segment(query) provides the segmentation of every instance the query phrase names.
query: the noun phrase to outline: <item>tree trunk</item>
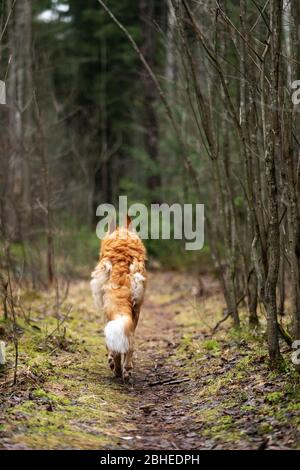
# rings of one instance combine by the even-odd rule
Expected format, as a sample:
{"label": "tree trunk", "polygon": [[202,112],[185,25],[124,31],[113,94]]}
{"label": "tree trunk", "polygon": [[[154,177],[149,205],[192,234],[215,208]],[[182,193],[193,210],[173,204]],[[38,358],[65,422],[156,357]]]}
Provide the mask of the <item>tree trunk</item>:
{"label": "tree trunk", "polygon": [[[10,153],[9,158],[9,187],[11,189],[9,201],[8,216],[9,230],[11,236],[16,240],[22,241],[29,223],[28,216],[28,211],[30,207],[30,175],[28,159],[28,144],[32,130],[31,110],[32,90],[32,74],[31,51],[32,35],[31,31],[32,15],[32,9],[31,0],[24,0],[15,3],[11,20],[8,30],[8,44],[11,60],[8,79],[8,102],[10,107],[9,120]],[[8,12],[12,7],[12,1],[8,0]]]}
{"label": "tree trunk", "polygon": [[[294,140],[293,129],[297,129],[299,117],[288,95],[286,107],[286,142],[283,160],[283,166],[282,170],[287,194],[287,206],[288,236],[287,251],[290,264],[292,290],[291,288],[292,305],[293,327],[293,333],[294,339],[300,340],[300,219],[299,196],[299,176],[297,173],[297,162],[299,158],[299,149]],[[285,27],[285,39],[287,54],[290,57],[300,58],[299,35],[300,6],[298,2],[294,1],[287,5],[283,20]],[[299,72],[300,68],[296,61],[290,60],[287,64],[287,76],[292,80]]]}
{"label": "tree trunk", "polygon": [[270,103],[270,112],[266,129],[266,144],[265,159],[266,181],[266,191],[269,221],[268,232],[268,250],[267,254],[268,262],[268,269],[264,292],[264,303],[267,315],[267,331],[270,360],[271,367],[279,366],[280,354],[277,330],[277,310],[276,289],[278,278],[280,254],[280,239],[278,209],[278,197],[275,162],[276,147],[279,137],[279,129],[278,127],[279,119],[280,72],[281,34],[282,0],[272,0],[270,4],[270,28],[272,32],[271,45],[271,78]]}

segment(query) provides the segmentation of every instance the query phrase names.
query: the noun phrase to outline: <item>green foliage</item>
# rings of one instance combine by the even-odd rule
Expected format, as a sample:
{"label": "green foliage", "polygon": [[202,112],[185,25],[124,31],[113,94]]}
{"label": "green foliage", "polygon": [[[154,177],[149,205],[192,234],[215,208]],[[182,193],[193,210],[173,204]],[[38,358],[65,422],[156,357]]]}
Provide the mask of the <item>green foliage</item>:
{"label": "green foliage", "polygon": [[272,392],[267,394],[265,398],[266,401],[272,403],[276,404],[276,403],[280,402],[283,397],[283,392],[279,391],[277,392]]}
{"label": "green foliage", "polygon": [[59,273],[69,276],[81,277],[82,276],[89,276],[91,269],[97,262],[99,254],[100,243],[94,231],[93,231],[84,225],[78,227],[75,222],[69,221],[69,223],[63,226],[60,231],[60,235],[56,239],[56,245],[55,249],[57,260],[57,268]]}
{"label": "green foliage", "polygon": [[220,347],[220,346],[217,340],[212,339],[208,339],[208,340],[203,341],[202,345],[204,349],[208,350],[206,351],[211,351],[215,352],[219,351]]}

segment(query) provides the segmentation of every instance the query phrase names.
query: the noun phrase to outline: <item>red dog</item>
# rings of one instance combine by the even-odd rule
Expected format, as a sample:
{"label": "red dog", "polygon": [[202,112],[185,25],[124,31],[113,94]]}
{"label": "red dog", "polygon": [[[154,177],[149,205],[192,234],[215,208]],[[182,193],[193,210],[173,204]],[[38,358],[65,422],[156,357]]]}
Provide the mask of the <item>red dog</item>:
{"label": "red dog", "polygon": [[102,241],[99,262],[92,274],[91,288],[97,308],[103,308],[107,323],[104,330],[108,352],[109,366],[116,376],[122,376],[125,381],[131,377],[133,350],[134,333],[138,322],[140,310],[143,301],[146,279],[145,261],[146,257],[146,250],[140,238],[130,227],[131,220],[128,218],[126,227],[121,227],[110,231]]}

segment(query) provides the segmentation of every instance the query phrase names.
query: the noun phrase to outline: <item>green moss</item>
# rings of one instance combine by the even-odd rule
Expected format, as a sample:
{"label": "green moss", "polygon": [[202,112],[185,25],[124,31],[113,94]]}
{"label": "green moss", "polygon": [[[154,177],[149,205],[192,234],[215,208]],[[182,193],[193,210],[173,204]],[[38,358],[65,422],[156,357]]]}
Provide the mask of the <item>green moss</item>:
{"label": "green moss", "polygon": [[288,411],[300,411],[300,402],[296,403],[293,403],[287,404],[286,409]]}
{"label": "green moss", "polygon": [[243,411],[254,411],[256,410],[256,406],[252,405],[242,405],[240,409]]}
{"label": "green moss", "polygon": [[233,441],[238,441],[240,438],[240,433],[233,429],[233,420],[231,416],[221,416],[215,421],[213,425],[209,426],[203,433],[206,437],[217,439],[221,439],[226,442]]}
{"label": "green moss", "polygon": [[260,424],[259,423],[258,432],[261,435],[269,434],[273,430],[273,426],[269,423],[265,422]]}
{"label": "green moss", "polygon": [[284,395],[282,391],[273,392],[266,394],[265,399],[268,402],[273,403],[277,403],[282,400],[282,398]]}
{"label": "green moss", "polygon": [[205,340],[202,342],[202,346],[205,350],[209,351],[213,351],[214,352],[219,351],[220,347],[220,346],[217,340],[211,339],[207,339],[209,340]]}
{"label": "green moss", "polygon": [[31,391],[31,400],[27,400],[11,410],[10,414],[18,417],[18,421],[23,421],[25,426],[24,432],[16,431],[15,439],[22,442],[30,448],[92,448],[99,449],[108,443],[112,443],[117,436],[111,436],[111,426],[114,426],[121,412],[122,415],[131,401],[124,392],[123,387],[117,384],[109,387],[109,395],[107,391],[107,376],[110,372],[94,361],[93,366],[90,357],[87,361],[88,366],[81,369],[78,364],[72,364],[67,367],[61,366],[60,375],[49,376],[43,387],[39,387]]}
{"label": "green moss", "polygon": [[37,404],[33,401],[25,400],[22,404],[15,407],[7,411],[11,414],[28,413],[34,413],[37,408]]}
{"label": "green moss", "polygon": [[[13,437],[11,441],[25,446],[31,449],[55,449],[65,448],[100,449],[117,442],[119,433],[116,428],[121,417],[128,412],[132,400],[123,385],[115,382],[107,365],[106,351],[101,332],[102,322],[99,314],[95,314],[90,295],[86,304],[87,288],[85,283],[73,293],[74,309],[62,326],[66,328],[66,339],[77,346],[63,349],[57,343],[63,330],[57,329],[58,323],[52,314],[55,303],[54,293],[43,293],[40,298],[32,296],[24,302],[34,302],[34,312],[39,312],[38,329],[21,319],[22,334],[19,339],[19,358],[18,377],[28,377],[28,393],[24,395],[22,402],[5,411],[9,418],[6,431]],[[10,342],[7,349],[8,359],[13,362],[13,346]],[[68,309],[67,305],[60,313],[60,318]],[[126,425],[119,434],[126,432]]]}
{"label": "green moss", "polygon": [[210,423],[215,422],[220,411],[217,407],[213,407],[215,408],[208,408],[199,410],[197,413],[199,416],[197,417],[197,421],[203,423]]}

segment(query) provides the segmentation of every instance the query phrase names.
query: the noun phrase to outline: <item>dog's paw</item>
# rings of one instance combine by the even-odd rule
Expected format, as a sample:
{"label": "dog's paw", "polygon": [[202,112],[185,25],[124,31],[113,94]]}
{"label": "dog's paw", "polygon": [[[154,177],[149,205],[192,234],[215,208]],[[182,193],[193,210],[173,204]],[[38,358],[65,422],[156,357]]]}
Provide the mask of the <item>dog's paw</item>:
{"label": "dog's paw", "polygon": [[111,370],[114,371],[115,367],[115,362],[113,356],[110,355],[108,358],[108,363]]}
{"label": "dog's paw", "polygon": [[132,383],[133,381],[132,368],[128,368],[124,367],[123,370],[123,375],[122,373],[123,381],[126,383]]}

